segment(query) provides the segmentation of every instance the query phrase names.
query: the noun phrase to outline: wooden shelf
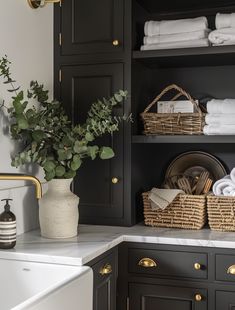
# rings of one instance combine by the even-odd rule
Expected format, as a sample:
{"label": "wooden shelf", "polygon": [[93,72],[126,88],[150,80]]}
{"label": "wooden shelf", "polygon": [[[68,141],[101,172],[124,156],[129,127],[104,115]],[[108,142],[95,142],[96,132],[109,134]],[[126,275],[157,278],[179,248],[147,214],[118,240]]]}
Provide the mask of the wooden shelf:
{"label": "wooden shelf", "polygon": [[154,64],[161,67],[196,66],[226,65],[231,65],[235,64],[235,45],[229,45],[227,46],[221,46],[199,47],[190,48],[168,49],[161,50],[141,51],[134,51],[132,56],[134,60],[142,62],[152,67]]}
{"label": "wooden shelf", "polygon": [[223,136],[210,136],[198,135],[200,136],[195,135],[189,136],[191,135],[173,135],[175,136],[161,135],[146,136],[142,135],[135,135],[133,136],[132,137],[132,143],[160,143],[184,143],[195,144],[195,143],[199,144],[206,143],[204,144],[211,143],[209,144],[216,143],[221,143],[219,144],[227,143],[231,144],[234,143],[235,145],[235,136],[231,135]]}

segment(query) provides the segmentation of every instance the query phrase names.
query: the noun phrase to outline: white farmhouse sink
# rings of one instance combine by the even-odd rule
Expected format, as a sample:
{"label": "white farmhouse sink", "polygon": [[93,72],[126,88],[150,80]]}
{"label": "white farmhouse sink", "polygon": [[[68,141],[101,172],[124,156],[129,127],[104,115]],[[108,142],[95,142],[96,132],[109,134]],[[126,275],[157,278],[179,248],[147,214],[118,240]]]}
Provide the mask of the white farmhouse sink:
{"label": "white farmhouse sink", "polygon": [[83,266],[82,267],[63,265],[50,264],[0,259],[0,310],[21,310],[25,309],[32,310],[92,310],[93,288],[93,274],[91,268]]}

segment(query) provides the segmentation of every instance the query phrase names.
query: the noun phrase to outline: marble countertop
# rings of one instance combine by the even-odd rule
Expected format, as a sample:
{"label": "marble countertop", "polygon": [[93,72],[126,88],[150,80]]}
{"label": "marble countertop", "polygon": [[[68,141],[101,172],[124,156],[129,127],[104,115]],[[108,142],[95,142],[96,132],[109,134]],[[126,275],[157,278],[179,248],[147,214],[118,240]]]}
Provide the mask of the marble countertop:
{"label": "marble countertop", "polygon": [[79,225],[79,235],[74,238],[57,240],[42,238],[39,230],[28,232],[17,237],[17,243],[15,248],[10,250],[0,250],[0,258],[7,259],[23,260],[50,263],[73,265],[79,266],[83,265],[124,241],[134,242],[176,245],[191,246],[200,246],[226,248],[235,248],[235,233],[216,232],[206,229],[196,231],[173,229],[167,229],[146,227],[142,223],[131,227],[114,227],[106,226],[84,225]]}

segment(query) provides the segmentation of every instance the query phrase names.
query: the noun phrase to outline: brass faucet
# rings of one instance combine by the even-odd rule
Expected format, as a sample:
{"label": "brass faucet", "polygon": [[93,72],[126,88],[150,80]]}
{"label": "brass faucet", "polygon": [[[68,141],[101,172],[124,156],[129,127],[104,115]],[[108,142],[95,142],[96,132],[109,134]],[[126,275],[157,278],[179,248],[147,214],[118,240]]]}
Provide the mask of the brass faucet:
{"label": "brass faucet", "polygon": [[30,181],[35,185],[36,193],[36,198],[39,199],[42,197],[42,190],[40,181],[35,177],[34,176],[19,174],[3,173],[1,174],[0,172],[0,180],[19,180]]}

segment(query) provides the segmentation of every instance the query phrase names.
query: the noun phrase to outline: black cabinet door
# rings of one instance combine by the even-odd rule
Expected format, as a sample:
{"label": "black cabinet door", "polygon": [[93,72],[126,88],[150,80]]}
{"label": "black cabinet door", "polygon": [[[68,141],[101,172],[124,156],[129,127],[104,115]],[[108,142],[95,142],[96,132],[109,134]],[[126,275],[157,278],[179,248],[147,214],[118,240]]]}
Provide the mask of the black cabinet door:
{"label": "black cabinet door", "polygon": [[[158,285],[136,284],[130,284],[129,309],[132,310],[182,310],[207,310],[207,291],[203,289],[192,288],[182,287],[176,286],[178,287]],[[196,301],[196,297],[200,299],[201,296],[201,301]]]}
{"label": "black cabinet door", "polygon": [[124,27],[123,23],[124,15],[124,0],[101,0],[97,1],[91,0],[67,0],[62,2],[62,18],[61,22],[62,44],[62,55],[71,55],[86,54],[99,53],[118,52],[123,50],[123,31]]}
{"label": "black cabinet door", "polygon": [[235,310],[235,292],[217,291],[216,292],[216,309],[214,310]]}
{"label": "black cabinet door", "polygon": [[[96,144],[113,147],[116,156],[110,160],[95,159],[94,161],[87,159],[79,170],[74,182],[74,191],[80,198],[79,208],[80,216],[80,222],[87,223],[116,225],[119,224],[118,220],[123,218],[123,134],[124,134],[122,123],[118,132],[114,133],[113,137],[109,136],[103,137]],[[61,99],[67,112],[75,123],[83,123],[86,118],[88,110],[91,104],[98,98],[109,97],[116,91],[123,88],[123,64],[100,64],[96,65],[82,65],[62,66]],[[114,111],[115,115],[123,115],[123,105],[119,105]],[[112,178],[118,178],[118,183],[112,183]]]}
{"label": "black cabinet door", "polygon": [[93,310],[116,310],[116,293],[117,265],[115,251],[94,265],[92,266],[94,277],[94,282],[93,303]]}

